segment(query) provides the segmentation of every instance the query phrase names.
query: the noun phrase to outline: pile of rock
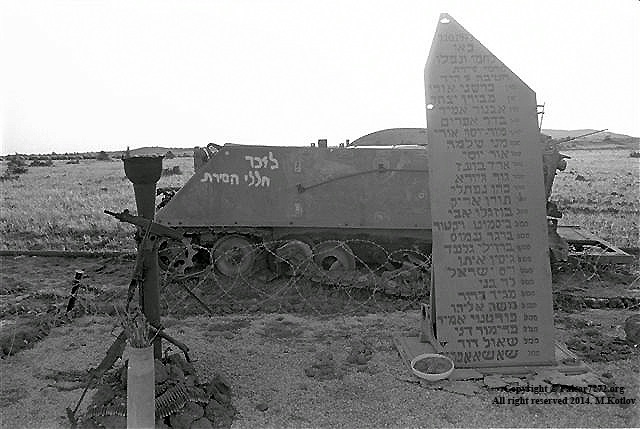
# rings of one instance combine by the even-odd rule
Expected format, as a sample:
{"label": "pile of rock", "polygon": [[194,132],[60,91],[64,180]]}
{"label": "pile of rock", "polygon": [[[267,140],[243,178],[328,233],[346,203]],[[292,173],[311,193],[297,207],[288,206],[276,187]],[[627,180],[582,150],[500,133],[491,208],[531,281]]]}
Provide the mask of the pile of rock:
{"label": "pile of rock", "polygon": [[[155,360],[156,428],[193,429],[220,428],[230,428],[236,412],[231,402],[231,386],[224,377],[217,374],[207,383],[201,383],[192,364],[186,361],[181,354],[173,354],[161,360]],[[126,427],[126,407],[127,361],[122,367],[109,373],[98,388],[85,414],[80,420],[79,426],[83,428],[119,428]]]}

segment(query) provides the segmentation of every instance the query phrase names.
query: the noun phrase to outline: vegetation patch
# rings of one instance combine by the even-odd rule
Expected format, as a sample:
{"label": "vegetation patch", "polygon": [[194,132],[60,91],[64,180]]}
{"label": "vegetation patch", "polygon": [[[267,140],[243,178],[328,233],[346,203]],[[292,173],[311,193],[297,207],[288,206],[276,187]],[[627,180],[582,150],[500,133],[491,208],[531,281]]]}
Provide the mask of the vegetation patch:
{"label": "vegetation patch", "polygon": [[2,176],[0,176],[0,182],[16,180],[23,174],[27,173],[28,169],[27,164],[25,158],[21,156],[16,154],[7,157],[8,161],[6,165],[6,169]]}
{"label": "vegetation patch", "polygon": [[638,160],[627,156],[628,152],[621,150],[595,150],[591,151],[581,150],[561,150],[571,157],[567,171],[559,173],[556,177],[551,199],[556,201],[563,214],[560,223],[566,225],[578,225],[619,247],[637,247],[639,240],[639,232],[637,219],[640,218],[640,165]]}
{"label": "vegetation patch", "polygon": [[638,349],[630,342],[625,339],[617,337],[610,337],[601,333],[599,329],[589,327],[578,330],[575,337],[567,340],[567,346],[581,357],[593,362],[602,361],[608,361],[635,358],[640,357]]}
{"label": "vegetation patch", "polygon": [[166,176],[181,175],[183,174],[181,170],[179,165],[171,167],[162,169],[162,176]]}
{"label": "vegetation patch", "polygon": [[49,333],[52,327],[61,324],[51,314],[47,314],[36,317],[21,317],[6,325],[0,329],[0,346],[1,352],[0,357],[4,358],[11,355],[15,354],[24,349],[31,348],[36,343],[46,337]]}

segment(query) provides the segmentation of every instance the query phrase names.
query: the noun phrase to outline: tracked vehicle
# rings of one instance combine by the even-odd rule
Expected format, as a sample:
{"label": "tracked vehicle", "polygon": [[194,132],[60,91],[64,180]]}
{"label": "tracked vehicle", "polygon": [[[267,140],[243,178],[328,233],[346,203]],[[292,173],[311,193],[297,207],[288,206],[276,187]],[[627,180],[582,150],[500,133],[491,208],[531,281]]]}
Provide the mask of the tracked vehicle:
{"label": "tracked vehicle", "polygon": [[[161,244],[159,252],[161,266],[166,269],[173,265],[188,267],[194,264],[215,264],[216,269],[225,276],[249,275],[256,259],[255,244],[268,243],[272,262],[288,262],[292,265],[305,258],[313,258],[321,269],[353,270],[358,262],[370,264],[384,263],[388,255],[401,250],[414,249],[417,255],[429,255],[431,246],[431,227],[428,160],[425,129],[404,128],[379,131],[362,137],[350,144],[330,147],[322,140],[310,147],[295,147],[224,145],[203,164],[169,203],[157,213],[157,222],[184,232],[190,242],[185,244],[166,241]],[[545,185],[549,192],[557,169],[565,161],[553,145],[541,139],[540,144],[544,144]],[[551,217],[549,230],[552,255],[560,260],[567,255],[567,244],[556,232],[557,221]],[[550,215],[560,217],[557,209],[551,204]],[[407,256],[405,252],[397,255],[400,259]]]}

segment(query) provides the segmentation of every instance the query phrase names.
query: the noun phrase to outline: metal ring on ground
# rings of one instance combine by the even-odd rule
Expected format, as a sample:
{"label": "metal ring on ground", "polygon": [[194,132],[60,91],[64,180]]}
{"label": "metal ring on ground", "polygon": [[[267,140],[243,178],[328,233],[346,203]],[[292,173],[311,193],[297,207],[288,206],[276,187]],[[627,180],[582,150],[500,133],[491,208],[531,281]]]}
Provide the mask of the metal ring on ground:
{"label": "metal ring on ground", "polygon": [[[440,354],[430,353],[425,353],[417,356],[411,360],[411,368],[414,374],[419,377],[429,381],[436,381],[444,379],[450,376],[454,369],[455,368],[454,363],[449,357]],[[446,361],[449,365],[447,370],[442,372],[424,372],[419,370],[414,367],[420,361],[428,359],[438,359]]]}

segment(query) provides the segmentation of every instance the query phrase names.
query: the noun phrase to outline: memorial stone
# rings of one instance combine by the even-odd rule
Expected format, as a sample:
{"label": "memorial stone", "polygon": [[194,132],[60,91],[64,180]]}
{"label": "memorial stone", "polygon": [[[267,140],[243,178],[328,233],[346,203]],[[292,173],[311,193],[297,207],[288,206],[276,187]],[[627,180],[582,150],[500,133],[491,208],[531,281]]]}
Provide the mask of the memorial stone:
{"label": "memorial stone", "polygon": [[425,85],[428,129],[431,212],[433,225],[433,268],[432,315],[438,341],[446,354],[461,368],[542,365],[554,365],[553,314],[541,145],[537,119],[535,92],[449,15],[441,14],[425,70]]}

